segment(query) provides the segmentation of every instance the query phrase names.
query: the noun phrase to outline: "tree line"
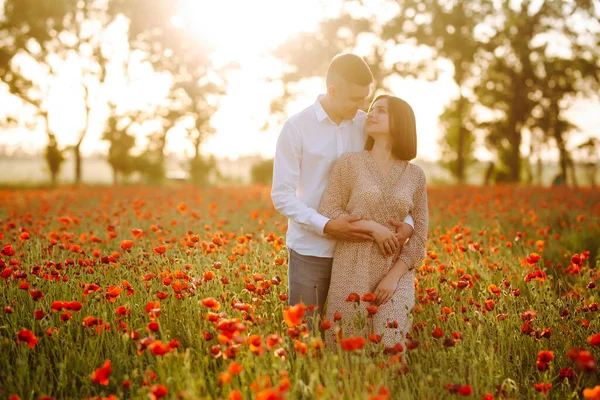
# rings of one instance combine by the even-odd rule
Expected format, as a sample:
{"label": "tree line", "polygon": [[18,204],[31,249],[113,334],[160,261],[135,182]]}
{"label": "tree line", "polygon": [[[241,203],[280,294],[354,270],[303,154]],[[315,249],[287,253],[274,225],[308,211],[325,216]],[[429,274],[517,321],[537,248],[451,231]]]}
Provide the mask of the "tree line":
{"label": "tree line", "polygon": [[[440,127],[443,133],[440,139],[441,162],[460,183],[464,182],[468,168],[475,161],[474,152],[477,137],[483,138],[485,147],[495,156],[486,171],[484,183],[501,182],[540,182],[542,173],[541,155],[553,145],[559,152],[560,179],[576,184],[573,151],[582,155],[580,161],[587,169],[590,180],[594,184],[600,143],[593,135],[575,149],[567,150],[567,137],[578,129],[564,113],[579,98],[597,99],[600,92],[600,6],[596,0],[511,1],[475,0],[397,0],[388,2],[384,19],[368,11],[369,7],[360,1],[344,1],[339,15],[322,21],[318,34],[306,33],[290,39],[277,50],[277,54],[288,66],[281,78],[285,84],[283,95],[272,103],[273,112],[281,114],[287,101],[295,95],[294,86],[299,81],[321,75],[331,58],[338,53],[357,49],[361,41],[370,40],[370,52],[364,56],[371,66],[376,80],[375,95],[382,91],[390,91],[390,78],[397,76],[434,80],[449,64],[458,93],[446,107],[440,118]],[[409,54],[415,49],[424,50],[426,56],[415,59],[389,56],[394,48],[400,48]],[[536,158],[538,163],[523,162],[523,138],[529,136],[528,159]],[[481,114],[492,115],[484,120]]]}
{"label": "tree line", "polygon": [[[374,94],[390,90],[391,78],[402,77],[435,80],[449,65],[458,94],[446,107],[440,118],[441,162],[460,183],[464,182],[474,158],[477,137],[494,157],[485,175],[485,182],[540,182],[542,171],[541,154],[552,148],[558,149],[561,179],[575,184],[575,161],[588,165],[590,181],[595,182],[600,142],[591,136],[576,149],[567,148],[567,137],[578,129],[564,113],[579,98],[597,98],[600,91],[600,10],[596,0],[572,0],[501,2],[490,0],[404,0],[384,1],[385,17],[358,0],[345,0],[336,16],[322,20],[316,32],[300,33],[285,42],[272,54],[286,66],[280,77],[284,94],[272,102],[272,118],[267,122],[280,121],[299,81],[323,76],[331,57],[341,52],[357,50],[361,41],[369,41],[369,52],[364,55],[377,79]],[[81,183],[82,171],[81,145],[96,115],[104,115],[106,122],[102,138],[110,144],[107,158],[117,183],[135,171],[142,172],[151,182],[160,182],[165,176],[165,149],[171,128],[184,128],[194,151],[188,167],[192,181],[204,184],[215,161],[202,155],[200,147],[206,137],[215,131],[210,122],[222,98],[227,95],[226,72],[235,65],[217,69],[208,57],[213,49],[195,39],[187,27],[194,25],[193,16],[177,14],[183,0],[5,0],[0,27],[0,76],[10,91],[32,112],[26,127],[44,130],[48,138],[45,155],[51,177],[55,184],[66,151],[72,152],[75,162],[75,184]],[[60,143],[52,119],[53,83],[65,74],[66,65],[84,118],[73,144],[68,147]],[[165,82],[165,96],[159,101],[130,101],[114,88],[134,87],[142,67],[148,67]],[[138,130],[149,129],[148,144],[140,155],[132,155]],[[395,57],[399,48],[410,54],[412,48],[422,50],[426,57]],[[24,124],[16,115],[5,119],[4,124]],[[263,176],[269,165],[256,166]],[[529,147],[524,152],[523,139],[527,135]],[[581,157],[574,161],[575,149]]]}

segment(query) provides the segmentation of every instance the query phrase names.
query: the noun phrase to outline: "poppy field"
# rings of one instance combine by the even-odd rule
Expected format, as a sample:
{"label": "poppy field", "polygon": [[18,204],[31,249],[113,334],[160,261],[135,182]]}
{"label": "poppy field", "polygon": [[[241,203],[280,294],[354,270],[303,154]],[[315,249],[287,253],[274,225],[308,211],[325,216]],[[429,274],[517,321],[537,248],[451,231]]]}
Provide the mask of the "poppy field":
{"label": "poppy field", "polygon": [[[0,190],[0,398],[15,399],[116,398],[239,399],[530,399],[600,399],[600,254],[600,190],[588,188],[549,188],[514,186],[476,187],[433,186],[428,188],[430,217],[426,259],[418,269],[415,280],[416,296],[412,325],[404,345],[384,349],[380,336],[346,337],[341,331],[336,348],[327,348],[318,333],[307,330],[304,305],[287,307],[287,251],[285,247],[286,220],[271,206],[270,187],[198,189],[187,185],[161,188],[71,188]],[[368,293],[348,294],[348,299],[364,310],[365,318],[376,312]],[[321,328],[336,330],[337,321],[321,321]]]}

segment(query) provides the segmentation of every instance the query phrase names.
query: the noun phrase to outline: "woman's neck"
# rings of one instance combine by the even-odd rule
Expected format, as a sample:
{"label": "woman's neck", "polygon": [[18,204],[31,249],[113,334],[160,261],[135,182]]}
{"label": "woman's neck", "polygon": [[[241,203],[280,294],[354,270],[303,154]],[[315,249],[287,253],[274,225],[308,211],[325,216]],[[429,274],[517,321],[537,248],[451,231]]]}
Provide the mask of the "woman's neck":
{"label": "woman's neck", "polygon": [[374,144],[371,150],[371,153],[374,159],[379,160],[383,162],[393,159],[393,156],[389,148],[389,140],[381,138],[374,141]]}

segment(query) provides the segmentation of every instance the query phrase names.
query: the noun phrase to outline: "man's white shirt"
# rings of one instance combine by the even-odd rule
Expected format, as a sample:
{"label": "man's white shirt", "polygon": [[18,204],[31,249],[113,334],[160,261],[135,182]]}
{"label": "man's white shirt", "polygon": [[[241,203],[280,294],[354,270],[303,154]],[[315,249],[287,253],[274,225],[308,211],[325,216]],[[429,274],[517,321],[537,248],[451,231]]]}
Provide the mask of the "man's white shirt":
{"label": "man's white shirt", "polygon": [[[315,103],[285,121],[278,139],[274,161],[273,181],[271,195],[275,208],[289,219],[286,241],[289,248],[303,255],[323,257],[333,257],[336,241],[326,237],[323,230],[329,219],[318,212],[320,201],[329,180],[329,175],[335,162],[343,153],[363,151],[366,137],[363,132],[367,114],[360,109],[352,120],[344,120],[338,125],[331,120],[320,103],[319,96]],[[415,228],[412,218],[409,214],[405,221]]]}

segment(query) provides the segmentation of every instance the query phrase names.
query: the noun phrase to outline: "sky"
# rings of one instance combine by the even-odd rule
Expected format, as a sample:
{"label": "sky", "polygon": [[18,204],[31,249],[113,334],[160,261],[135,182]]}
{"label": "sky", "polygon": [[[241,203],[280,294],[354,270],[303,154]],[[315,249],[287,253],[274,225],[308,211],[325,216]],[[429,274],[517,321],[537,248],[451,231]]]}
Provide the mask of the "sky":
{"label": "sky", "polygon": [[[269,76],[277,75],[281,68],[281,63],[269,55],[270,51],[298,32],[315,30],[320,19],[338,13],[341,2],[337,0],[259,0],[251,1],[231,0],[209,1],[189,0],[179,13],[194,20],[192,31],[197,40],[205,41],[216,49],[211,56],[217,67],[236,62],[240,67],[229,72],[227,94],[221,101],[212,123],[217,132],[207,139],[201,150],[223,158],[234,159],[241,156],[259,154],[270,158],[274,155],[279,126],[273,126],[266,131],[260,130],[269,116],[270,100],[280,92],[279,84],[266,81]],[[444,107],[458,91],[449,74],[444,74],[435,83],[411,79],[394,79],[391,88],[393,93],[411,104],[416,114],[418,138],[418,158],[434,161],[440,157],[437,140],[441,133],[437,122]],[[132,68],[133,82],[126,83],[115,69],[107,89],[96,93],[97,103],[92,114],[90,128],[81,148],[84,154],[107,150],[108,144],[100,139],[108,109],[103,105],[109,97],[123,101],[132,106],[147,103],[159,102],[168,90],[168,78],[156,75],[147,65],[136,64]],[[83,124],[81,94],[76,63],[61,68],[60,76],[50,88],[51,125],[58,134],[59,144],[72,144]],[[579,100],[565,114],[586,134],[600,137],[600,104],[587,100]],[[42,149],[46,142],[46,134],[40,130],[31,132],[24,128],[0,131],[0,143],[30,151]],[[311,105],[319,94],[325,91],[323,79],[315,79],[305,84],[301,95],[286,108],[289,115]],[[184,156],[193,154],[184,130],[174,130],[169,134],[167,150]],[[376,0],[365,0],[372,13],[384,15],[395,10],[381,7]],[[142,148],[146,141],[144,136],[152,130],[152,123],[140,128],[138,144]],[[8,113],[23,113],[17,103],[1,100]],[[114,38],[120,37],[126,28],[124,22],[111,27]],[[481,146],[475,154],[481,159],[489,159],[489,155]],[[123,50],[124,43],[115,40],[110,42],[115,51]],[[355,52],[367,54],[369,44],[364,42]],[[573,134],[570,139],[573,144],[582,141],[582,135]],[[556,152],[550,151],[543,156],[549,159],[556,157]],[[9,98],[0,87],[0,100]],[[33,65],[28,65],[31,74],[38,73]],[[174,18],[172,22],[176,25],[184,19]],[[527,138],[524,138],[523,153],[527,148]]]}

